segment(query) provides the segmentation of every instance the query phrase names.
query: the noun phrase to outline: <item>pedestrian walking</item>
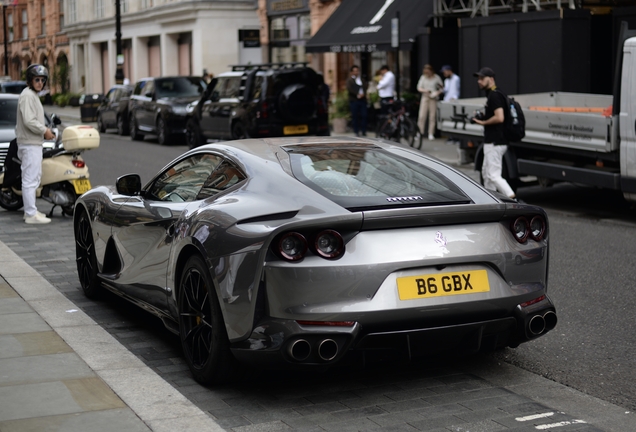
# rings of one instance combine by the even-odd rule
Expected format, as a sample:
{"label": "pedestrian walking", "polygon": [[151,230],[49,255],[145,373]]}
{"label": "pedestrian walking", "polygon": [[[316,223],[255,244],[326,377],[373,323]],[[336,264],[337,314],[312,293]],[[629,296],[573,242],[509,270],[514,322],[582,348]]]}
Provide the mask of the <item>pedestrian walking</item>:
{"label": "pedestrian walking", "polygon": [[505,109],[507,102],[506,96],[497,88],[495,80],[495,72],[490,68],[484,67],[474,74],[481,89],[485,90],[487,97],[484,113],[481,118],[472,118],[474,123],[484,126],[484,137],[482,174],[485,188],[498,191],[511,198],[515,198],[515,193],[507,182],[502,176],[502,167],[503,157],[507,150],[507,141],[504,134]]}
{"label": "pedestrian walking", "polygon": [[360,77],[360,71],[359,66],[355,65],[350,68],[351,74],[346,83],[346,87],[348,92],[348,96],[354,132],[356,136],[366,136],[367,118],[367,82]]}
{"label": "pedestrian walking", "polygon": [[433,68],[430,64],[426,64],[423,69],[423,73],[420,78],[417,84],[417,89],[421,94],[421,98],[418,119],[418,126],[419,130],[423,135],[427,117],[428,119],[428,140],[434,140],[436,124],[437,101],[443,88],[443,84],[441,78],[435,73]]}
{"label": "pedestrian walking", "polygon": [[394,98],[395,90],[395,76],[390,70],[388,65],[383,65],[380,69],[380,73],[381,77],[379,82],[377,86],[381,104],[381,114],[385,115],[388,113],[389,107],[393,102]]}
{"label": "pedestrian walking", "polygon": [[19,96],[17,113],[16,132],[18,147],[18,157],[21,161],[22,192],[24,211],[24,219],[27,224],[45,224],[52,221],[36,209],[36,190],[40,183],[42,171],[43,141],[53,139],[55,134],[45,125],[44,111],[38,95],[45,86],[49,76],[47,68],[38,64],[31,64],[26,71],[27,86]]}
{"label": "pedestrian walking", "polygon": [[460,98],[460,77],[454,73],[450,65],[444,65],[441,70],[442,73],[445,78],[444,81],[444,94],[443,101],[448,101],[458,99]]}

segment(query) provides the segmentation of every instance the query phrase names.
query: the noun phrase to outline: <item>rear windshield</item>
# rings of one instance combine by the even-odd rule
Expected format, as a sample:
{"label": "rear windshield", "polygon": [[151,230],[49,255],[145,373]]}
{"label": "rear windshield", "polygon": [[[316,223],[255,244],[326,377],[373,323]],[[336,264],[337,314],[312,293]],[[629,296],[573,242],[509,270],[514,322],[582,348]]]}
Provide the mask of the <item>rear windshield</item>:
{"label": "rear windshield", "polygon": [[199,96],[204,91],[204,83],[200,78],[192,77],[177,77],[175,78],[170,78],[158,80],[155,81],[156,85],[156,93],[158,98],[173,98]]}
{"label": "rear windshield", "polygon": [[454,184],[438,172],[426,166],[401,157],[375,146],[355,147],[337,147],[294,146],[286,148],[290,157],[292,170],[295,177],[306,185],[340,205],[352,211],[410,206],[422,206],[469,203],[471,200]]}
{"label": "rear windshield", "polygon": [[15,94],[19,94],[27,87],[26,83],[10,83],[8,84],[4,84],[2,87],[2,92],[7,93]]}

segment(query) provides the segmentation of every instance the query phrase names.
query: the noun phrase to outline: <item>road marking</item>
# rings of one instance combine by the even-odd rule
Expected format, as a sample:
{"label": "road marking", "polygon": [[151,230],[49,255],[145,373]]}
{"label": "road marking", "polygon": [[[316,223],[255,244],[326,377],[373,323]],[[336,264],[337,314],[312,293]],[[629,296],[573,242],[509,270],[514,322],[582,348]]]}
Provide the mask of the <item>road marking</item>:
{"label": "road marking", "polygon": [[557,423],[550,424],[540,425],[535,426],[536,429],[541,430],[550,429],[558,427],[566,426],[574,424],[585,424],[586,422],[582,420],[574,420],[572,421],[565,421]]}
{"label": "road marking", "polygon": [[522,422],[543,418],[549,417],[554,415],[554,412],[546,412],[548,413],[544,413],[521,417],[516,418],[517,421]]}

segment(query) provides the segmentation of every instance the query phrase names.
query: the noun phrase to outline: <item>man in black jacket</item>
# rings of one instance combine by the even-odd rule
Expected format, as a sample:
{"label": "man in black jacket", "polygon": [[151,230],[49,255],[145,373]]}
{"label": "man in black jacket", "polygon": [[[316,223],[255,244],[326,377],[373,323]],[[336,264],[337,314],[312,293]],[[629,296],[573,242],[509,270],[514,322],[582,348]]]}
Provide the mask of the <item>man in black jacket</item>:
{"label": "man in black jacket", "polygon": [[506,96],[496,87],[494,70],[485,66],[473,75],[478,78],[478,84],[480,88],[486,91],[487,101],[482,119],[474,119],[475,123],[484,126],[484,137],[482,174],[485,188],[498,191],[511,198],[515,198],[515,193],[507,182],[502,176],[502,167],[503,157],[507,150],[507,141],[504,134],[505,111],[507,102]]}
{"label": "man in black jacket", "polygon": [[360,77],[360,71],[359,66],[355,65],[350,68],[351,74],[346,83],[349,99],[349,103],[352,116],[352,120],[355,136],[366,136],[367,116],[367,101],[366,97],[367,93],[367,82]]}

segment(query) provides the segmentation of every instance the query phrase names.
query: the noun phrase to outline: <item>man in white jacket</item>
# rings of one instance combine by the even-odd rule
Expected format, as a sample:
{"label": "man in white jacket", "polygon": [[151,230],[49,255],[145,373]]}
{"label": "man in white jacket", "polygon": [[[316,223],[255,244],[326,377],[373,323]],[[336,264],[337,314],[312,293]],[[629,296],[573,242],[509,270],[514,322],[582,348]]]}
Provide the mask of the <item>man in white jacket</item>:
{"label": "man in white jacket", "polygon": [[26,74],[27,87],[23,90],[19,97],[17,113],[16,134],[18,145],[18,157],[21,161],[22,193],[24,208],[24,219],[27,224],[45,224],[52,221],[36,209],[36,190],[40,183],[42,171],[42,146],[44,139],[49,140],[54,138],[54,134],[45,124],[44,111],[38,95],[45,85],[49,75],[47,68],[38,64],[34,64],[27,67]]}

